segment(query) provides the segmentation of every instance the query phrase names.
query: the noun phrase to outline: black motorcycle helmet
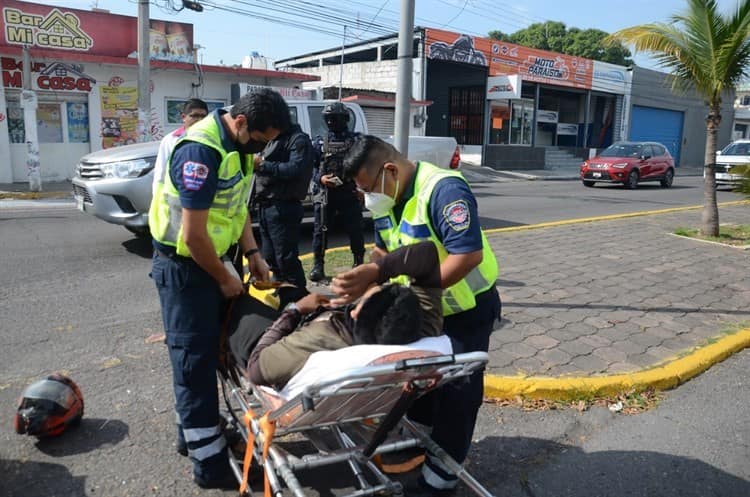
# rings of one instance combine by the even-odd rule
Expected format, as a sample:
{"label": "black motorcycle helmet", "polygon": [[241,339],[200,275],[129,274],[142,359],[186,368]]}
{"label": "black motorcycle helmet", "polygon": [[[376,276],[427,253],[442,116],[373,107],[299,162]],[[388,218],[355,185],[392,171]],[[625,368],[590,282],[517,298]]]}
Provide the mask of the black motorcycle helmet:
{"label": "black motorcycle helmet", "polygon": [[323,118],[329,130],[333,132],[341,132],[346,130],[349,119],[349,113],[345,105],[340,102],[333,102],[325,105],[322,112]]}

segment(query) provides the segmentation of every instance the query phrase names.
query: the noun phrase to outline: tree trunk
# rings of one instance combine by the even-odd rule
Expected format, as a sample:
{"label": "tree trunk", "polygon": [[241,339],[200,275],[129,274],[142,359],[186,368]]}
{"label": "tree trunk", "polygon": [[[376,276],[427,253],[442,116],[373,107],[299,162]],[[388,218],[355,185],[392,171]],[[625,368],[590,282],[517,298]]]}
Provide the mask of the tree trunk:
{"label": "tree trunk", "polygon": [[710,106],[709,114],[706,120],[707,128],[707,132],[704,163],[705,170],[704,187],[704,206],[703,206],[701,227],[700,231],[703,236],[711,236],[716,237],[719,233],[719,216],[716,192],[715,167],[718,129],[721,121],[720,106],[719,102],[713,102]]}

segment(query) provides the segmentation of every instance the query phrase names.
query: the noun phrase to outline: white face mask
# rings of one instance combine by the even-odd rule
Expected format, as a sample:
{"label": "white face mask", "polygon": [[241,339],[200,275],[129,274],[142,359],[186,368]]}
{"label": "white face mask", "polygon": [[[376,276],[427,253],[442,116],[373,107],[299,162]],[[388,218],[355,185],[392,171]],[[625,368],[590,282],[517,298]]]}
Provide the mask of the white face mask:
{"label": "white face mask", "polygon": [[[394,206],[396,202],[395,199],[384,193],[376,192],[366,192],[364,196],[365,207],[375,216],[378,217],[387,215]],[[385,177],[385,171],[382,176],[381,187],[381,192],[384,191]],[[396,193],[398,190],[399,182],[397,179],[396,184]]]}

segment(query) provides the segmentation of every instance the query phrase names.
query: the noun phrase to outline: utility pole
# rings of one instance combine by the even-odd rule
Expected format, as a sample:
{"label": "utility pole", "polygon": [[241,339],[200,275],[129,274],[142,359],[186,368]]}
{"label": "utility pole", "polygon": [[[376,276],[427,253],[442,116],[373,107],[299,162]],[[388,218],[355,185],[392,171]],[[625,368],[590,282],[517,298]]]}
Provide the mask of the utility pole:
{"label": "utility pole", "polygon": [[415,0],[401,0],[401,7],[400,26],[398,40],[398,64],[395,121],[394,145],[404,157],[408,157],[409,120],[412,84],[413,62],[414,24]]}
{"label": "utility pole", "polygon": [[150,122],[151,103],[150,98],[150,45],[149,32],[150,28],[149,13],[149,0],[138,0],[138,115],[137,134],[139,142],[144,142],[151,141]]}
{"label": "utility pole", "polygon": [[29,48],[26,44],[23,48],[23,89],[21,95],[21,107],[23,108],[24,118],[25,140],[27,151],[27,174],[29,181],[29,190],[33,192],[38,192],[42,191],[41,173],[41,167],[40,162],[37,123],[37,113],[38,101],[37,96],[32,87],[31,76],[31,60]]}
{"label": "utility pole", "polygon": [[340,73],[338,95],[338,101],[340,102],[342,99],[343,74],[344,66],[344,51],[346,39],[346,26],[345,24],[343,34],[342,45],[340,61]]}

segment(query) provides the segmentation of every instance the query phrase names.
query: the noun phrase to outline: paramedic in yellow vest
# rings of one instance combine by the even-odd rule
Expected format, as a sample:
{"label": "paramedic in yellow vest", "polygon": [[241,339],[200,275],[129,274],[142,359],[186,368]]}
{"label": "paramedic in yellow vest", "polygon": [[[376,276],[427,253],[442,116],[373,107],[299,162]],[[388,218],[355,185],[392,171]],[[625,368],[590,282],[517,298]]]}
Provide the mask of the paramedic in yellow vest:
{"label": "paramedic in yellow vest", "polygon": [[[467,182],[460,173],[423,162],[413,163],[401,155],[393,146],[374,136],[363,136],[356,140],[344,162],[344,177],[352,178],[364,195],[365,205],[372,213],[375,232],[375,246],[372,257],[377,259],[401,246],[431,239],[438,247],[444,320],[443,331],[450,337],[455,353],[488,350],[490,335],[500,315],[501,305],[496,286],[498,267],[494,254],[480,227],[476,200]],[[410,418],[432,427],[432,438],[458,462],[463,464],[469,449],[477,414],[483,398],[483,374],[480,370],[467,382],[454,382],[420,400],[409,413]],[[407,489],[406,496],[451,494],[458,478],[436,459],[428,455],[415,488]],[[360,267],[335,277],[330,288],[344,301],[359,297],[371,283]]]}
{"label": "paramedic in yellow vest", "polygon": [[229,269],[222,259],[231,245],[239,243],[253,277],[268,280],[268,267],[260,255],[251,227],[247,206],[253,170],[253,154],[276,135],[273,119],[262,106],[258,106],[252,94],[246,94],[229,112],[219,109],[189,128],[176,145],[168,161],[163,179],[157,184],[149,213],[149,222],[155,250],[151,275],[159,294],[167,345],[172,366],[175,402],[178,424],[177,451],[193,460],[193,480],[203,488],[239,488],[229,465],[226,442],[221,430],[216,375],[219,353],[220,322],[226,300],[243,292],[243,285],[236,272]]}

